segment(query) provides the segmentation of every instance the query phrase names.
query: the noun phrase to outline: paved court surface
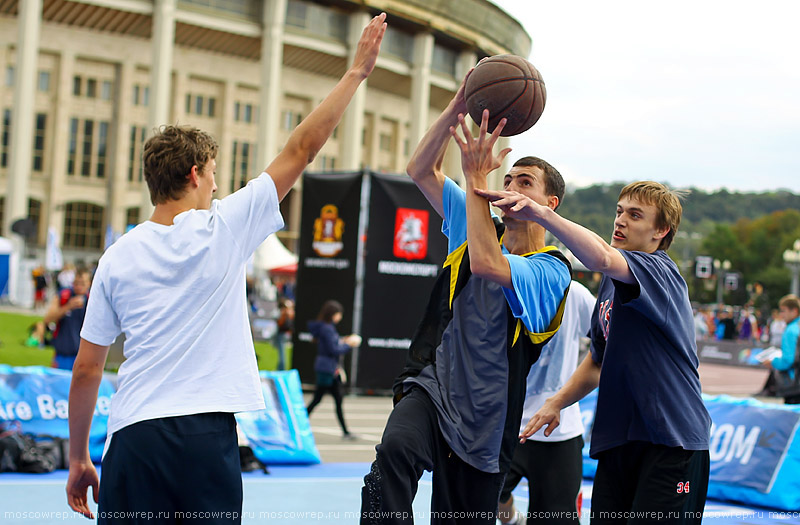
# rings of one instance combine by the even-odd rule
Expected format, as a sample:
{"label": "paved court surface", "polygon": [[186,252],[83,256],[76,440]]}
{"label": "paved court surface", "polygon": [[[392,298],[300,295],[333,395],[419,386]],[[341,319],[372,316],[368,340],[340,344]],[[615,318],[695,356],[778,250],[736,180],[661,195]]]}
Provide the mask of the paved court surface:
{"label": "paved court surface", "polygon": [[[270,467],[271,474],[249,473],[244,475],[244,504],[242,522],[248,524],[264,523],[293,525],[310,523],[351,524],[358,523],[362,478],[367,473],[392,405],[390,397],[347,396],[344,403],[345,416],[349,429],[359,437],[354,441],[344,441],[335,416],[332,398],[326,397],[311,416],[311,423],[323,464],[309,467]],[[40,525],[55,523],[92,523],[70,511],[66,504],[65,491],[66,471],[43,475],[0,474],[0,524]],[[701,365],[700,372],[704,390],[708,394],[727,393],[733,395],[747,395],[760,390],[766,377],[766,370],[736,368],[723,365]],[[703,523],[714,525],[767,525],[800,523],[800,513],[789,514],[762,509],[747,508],[722,502],[709,501]],[[430,475],[426,474],[421,481],[414,507],[417,523],[429,523]],[[591,510],[591,481],[583,484],[584,508],[581,522],[586,524]],[[523,482],[514,493],[518,506],[524,508],[527,502],[527,485]]]}

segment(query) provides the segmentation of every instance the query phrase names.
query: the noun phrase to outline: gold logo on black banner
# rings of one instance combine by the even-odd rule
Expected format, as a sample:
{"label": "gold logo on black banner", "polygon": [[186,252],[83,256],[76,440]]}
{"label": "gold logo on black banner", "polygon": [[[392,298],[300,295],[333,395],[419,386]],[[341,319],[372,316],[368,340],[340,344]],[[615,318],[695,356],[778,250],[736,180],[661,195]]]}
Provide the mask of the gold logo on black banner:
{"label": "gold logo on black banner", "polygon": [[314,221],[314,239],[312,245],[313,250],[320,256],[325,257],[332,257],[338,254],[343,248],[342,236],[345,224],[338,214],[338,207],[332,204],[326,204],[321,209],[320,216]]}

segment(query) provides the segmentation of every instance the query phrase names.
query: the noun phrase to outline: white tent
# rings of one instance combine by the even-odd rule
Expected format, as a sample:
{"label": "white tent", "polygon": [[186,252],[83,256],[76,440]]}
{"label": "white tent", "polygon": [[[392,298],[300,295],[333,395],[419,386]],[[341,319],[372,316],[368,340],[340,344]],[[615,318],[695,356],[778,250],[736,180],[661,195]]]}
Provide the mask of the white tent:
{"label": "white tent", "polygon": [[275,234],[272,234],[255,250],[253,265],[255,270],[268,271],[276,271],[291,272],[296,271],[298,256],[287,249],[281,242]]}

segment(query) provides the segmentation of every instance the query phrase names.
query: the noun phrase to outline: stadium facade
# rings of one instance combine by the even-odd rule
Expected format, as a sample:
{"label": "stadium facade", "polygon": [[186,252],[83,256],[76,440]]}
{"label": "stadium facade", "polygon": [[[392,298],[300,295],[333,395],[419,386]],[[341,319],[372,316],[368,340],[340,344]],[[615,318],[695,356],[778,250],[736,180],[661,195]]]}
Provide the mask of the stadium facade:
{"label": "stadium facade", "polygon": [[[279,150],[293,128],[317,105],[346,69],[363,26],[376,12],[387,11],[389,27],[375,72],[357,94],[336,132],[311,165],[309,171],[348,171],[365,169],[401,174],[415,145],[455,92],[464,73],[482,57],[500,53],[529,54],[531,41],[519,22],[487,0],[0,0],[0,133],[0,222],[4,236],[15,238],[9,227],[19,219],[29,218],[34,227],[27,245],[29,255],[42,257],[48,230],[55,230],[67,260],[94,260],[102,252],[106,231],[120,232],[148,217],[151,209],[142,178],[141,147],[152,129],[166,123],[188,124],[207,130],[219,141],[217,180],[220,198],[233,192],[259,173]],[[299,182],[281,205],[288,228],[280,236],[291,247],[299,229],[301,190]],[[460,162],[454,146],[449,148],[446,160],[447,173],[458,174]]]}

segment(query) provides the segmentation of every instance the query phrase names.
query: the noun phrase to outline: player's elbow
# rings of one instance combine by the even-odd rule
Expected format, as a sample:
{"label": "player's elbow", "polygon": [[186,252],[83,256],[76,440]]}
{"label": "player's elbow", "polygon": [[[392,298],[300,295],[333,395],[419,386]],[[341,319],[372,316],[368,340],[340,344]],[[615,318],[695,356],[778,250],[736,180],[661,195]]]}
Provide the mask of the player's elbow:
{"label": "player's elbow", "polygon": [[495,281],[498,275],[500,275],[500,269],[494,260],[488,257],[474,257],[470,256],[470,270],[472,275],[481,278],[493,281]]}

